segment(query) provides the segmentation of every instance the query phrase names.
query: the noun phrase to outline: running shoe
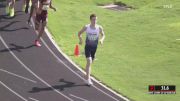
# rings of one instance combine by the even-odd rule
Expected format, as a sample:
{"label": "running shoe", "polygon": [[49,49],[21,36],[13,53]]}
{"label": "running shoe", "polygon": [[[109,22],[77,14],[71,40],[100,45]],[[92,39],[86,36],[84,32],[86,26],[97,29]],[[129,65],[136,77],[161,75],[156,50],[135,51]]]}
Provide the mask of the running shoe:
{"label": "running shoe", "polygon": [[37,40],[35,40],[35,44],[37,47],[41,47],[41,45],[39,41]]}
{"label": "running shoe", "polygon": [[86,84],[90,86],[93,85],[93,81],[92,83],[91,79],[89,79],[85,81]]}

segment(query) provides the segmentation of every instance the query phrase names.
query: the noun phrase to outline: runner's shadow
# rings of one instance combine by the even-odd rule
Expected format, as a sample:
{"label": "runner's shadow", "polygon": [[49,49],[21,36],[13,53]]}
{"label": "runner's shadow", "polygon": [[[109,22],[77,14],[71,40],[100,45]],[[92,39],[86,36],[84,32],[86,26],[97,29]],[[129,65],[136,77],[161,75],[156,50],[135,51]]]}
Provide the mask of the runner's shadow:
{"label": "runner's shadow", "polygon": [[7,32],[15,31],[19,30],[26,29],[26,30],[30,28],[25,27],[13,29],[12,30],[8,29],[7,28],[12,25],[18,22],[21,22],[19,21],[12,21],[14,22],[9,22],[11,23],[4,25],[6,26],[0,27],[0,31],[9,31]]}
{"label": "runner's shadow", "polygon": [[21,22],[19,21],[15,21],[11,22],[2,27],[0,27],[1,32],[2,31],[8,27],[18,22]]}
{"label": "runner's shadow", "polygon": [[[0,20],[5,19],[5,20],[8,19],[12,19],[18,16],[22,15],[24,15],[20,13],[21,14],[16,14],[19,13],[20,11],[16,11],[14,16],[12,17],[8,16],[7,14],[1,15],[0,16]],[[16,12],[17,12],[17,13],[16,13]]]}
{"label": "runner's shadow", "polygon": [[0,15],[0,20],[5,19],[12,19],[16,16],[12,17],[9,17],[6,13],[6,15]]}
{"label": "runner's shadow", "polygon": [[64,79],[60,79],[59,82],[65,83],[62,85],[56,85],[49,87],[43,88],[33,87],[31,91],[28,92],[31,93],[35,93],[43,91],[51,91],[55,89],[61,91],[63,91],[67,88],[77,87],[82,86],[88,86],[86,84],[82,84],[78,85],[73,82],[65,81]]}
{"label": "runner's shadow", "polygon": [[28,49],[34,47],[36,45],[31,45],[26,47],[17,45],[12,43],[10,45],[14,47],[12,48],[10,48],[6,49],[8,48],[1,50],[0,51],[1,53],[6,52],[12,51],[23,52],[20,50]]}

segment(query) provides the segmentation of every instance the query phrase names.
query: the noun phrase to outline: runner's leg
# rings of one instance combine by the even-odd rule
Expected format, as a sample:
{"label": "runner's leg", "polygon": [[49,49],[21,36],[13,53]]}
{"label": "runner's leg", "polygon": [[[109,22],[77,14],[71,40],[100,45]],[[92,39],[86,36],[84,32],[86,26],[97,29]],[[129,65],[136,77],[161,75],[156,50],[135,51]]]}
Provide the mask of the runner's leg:
{"label": "runner's leg", "polygon": [[15,12],[14,8],[15,6],[15,0],[11,0],[10,6],[9,10],[10,8],[10,17],[13,17]]}

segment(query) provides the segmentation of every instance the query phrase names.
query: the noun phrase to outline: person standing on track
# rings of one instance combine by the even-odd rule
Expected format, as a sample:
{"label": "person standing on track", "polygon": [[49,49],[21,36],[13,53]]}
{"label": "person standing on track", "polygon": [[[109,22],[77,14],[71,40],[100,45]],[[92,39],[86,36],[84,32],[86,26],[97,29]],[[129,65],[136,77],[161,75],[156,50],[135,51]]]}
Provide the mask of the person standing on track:
{"label": "person standing on track", "polygon": [[97,49],[99,37],[99,33],[100,33],[102,37],[101,36],[100,43],[103,44],[105,37],[105,36],[102,26],[101,26],[95,23],[97,23],[97,16],[95,14],[91,14],[90,17],[90,24],[85,25],[78,33],[79,41],[79,43],[81,46],[83,42],[82,37],[82,33],[85,32],[86,32],[86,38],[85,51],[86,61],[87,59],[86,68],[86,82],[88,85],[92,85],[94,83],[91,80],[90,76],[91,70],[91,65],[93,61],[95,58],[95,54]]}
{"label": "person standing on track", "polygon": [[[43,35],[45,28],[45,27],[47,23],[48,9],[50,8],[54,10],[55,12],[56,10],[57,9],[52,6],[52,0],[39,0],[39,2],[37,6],[38,8],[36,10],[36,14],[35,25],[35,29],[38,34],[38,36],[35,41],[35,45],[38,47],[42,46],[41,45],[39,41],[41,36]],[[40,24],[43,26],[40,28],[40,32],[39,29]]]}

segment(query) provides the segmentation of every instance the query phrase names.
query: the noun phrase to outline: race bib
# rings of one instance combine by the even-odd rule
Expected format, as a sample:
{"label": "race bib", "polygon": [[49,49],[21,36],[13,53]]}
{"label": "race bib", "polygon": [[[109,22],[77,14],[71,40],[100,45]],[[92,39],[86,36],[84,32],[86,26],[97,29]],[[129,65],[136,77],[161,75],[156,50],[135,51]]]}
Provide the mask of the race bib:
{"label": "race bib", "polygon": [[88,34],[88,40],[93,41],[97,40],[97,38],[98,38],[96,34]]}

